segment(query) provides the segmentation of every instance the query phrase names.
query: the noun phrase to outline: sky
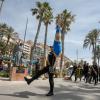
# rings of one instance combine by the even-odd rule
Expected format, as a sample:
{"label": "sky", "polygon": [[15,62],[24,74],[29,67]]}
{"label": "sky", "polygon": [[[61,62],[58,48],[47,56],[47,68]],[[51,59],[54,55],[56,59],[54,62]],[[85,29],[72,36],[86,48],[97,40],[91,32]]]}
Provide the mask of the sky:
{"label": "sky", "polygon": [[[91,63],[91,50],[87,49],[83,49],[83,42],[85,38],[89,31],[93,30],[95,28],[100,28],[100,24],[98,23],[100,20],[100,0],[5,0],[2,10],[0,18],[0,22],[5,23],[6,23],[10,26],[12,26],[15,30],[15,31],[19,33],[20,38],[24,39],[25,28],[25,24],[28,17],[29,22],[28,23],[28,28],[26,38],[26,40],[30,40],[34,41],[34,38],[37,30],[38,22],[38,21],[35,16],[32,16],[31,9],[36,7],[36,2],[39,1],[43,2],[45,1],[49,2],[50,5],[53,9],[53,15],[55,16],[60,13],[65,9],[69,10],[74,16],[75,14],[75,22],[71,24],[70,28],[72,29],[67,33],[67,34],[65,37],[65,56],[69,57],[70,59],[75,60],[77,59],[77,55],[76,53],[78,49],[78,60],[80,60],[82,59],[87,61]],[[49,45],[53,45],[54,38],[56,30],[55,29],[56,26],[55,21],[50,25],[49,26],[48,31],[48,35],[47,44]],[[44,24],[42,24],[41,29],[38,40],[38,42],[44,43],[44,37],[45,29]]]}

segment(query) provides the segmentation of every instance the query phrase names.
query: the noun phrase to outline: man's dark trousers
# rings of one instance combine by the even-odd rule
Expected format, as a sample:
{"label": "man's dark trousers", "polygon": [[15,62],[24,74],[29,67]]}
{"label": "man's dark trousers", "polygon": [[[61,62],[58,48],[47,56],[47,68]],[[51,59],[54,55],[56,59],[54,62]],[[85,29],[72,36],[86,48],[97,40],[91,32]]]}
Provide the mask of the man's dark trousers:
{"label": "man's dark trousers", "polygon": [[50,91],[48,92],[53,93],[54,85],[53,73],[50,73],[49,70],[49,66],[44,67],[42,70],[37,71],[39,72],[37,73],[32,77],[31,81],[33,81],[38,78],[42,75],[46,73],[48,73],[49,77],[50,90]]}

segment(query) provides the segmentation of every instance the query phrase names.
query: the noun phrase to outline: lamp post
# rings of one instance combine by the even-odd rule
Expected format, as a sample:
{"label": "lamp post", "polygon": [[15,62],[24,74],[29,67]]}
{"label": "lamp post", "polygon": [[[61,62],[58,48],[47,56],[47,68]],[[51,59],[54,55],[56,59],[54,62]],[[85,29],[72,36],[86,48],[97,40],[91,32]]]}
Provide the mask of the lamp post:
{"label": "lamp post", "polygon": [[[26,36],[28,23],[28,19],[27,17],[26,24],[24,36],[23,48],[22,55],[23,56],[24,56],[24,52],[25,44]],[[26,57],[25,56],[25,58],[26,58]]]}
{"label": "lamp post", "polygon": [[3,6],[4,0],[0,0],[1,3],[0,8],[0,13],[1,15],[1,11]]}
{"label": "lamp post", "polygon": [[79,55],[78,48],[76,51],[77,63],[78,65],[78,59]]}
{"label": "lamp post", "polygon": [[25,43],[26,36],[28,23],[28,18],[27,17],[26,24],[24,37],[24,45]]}

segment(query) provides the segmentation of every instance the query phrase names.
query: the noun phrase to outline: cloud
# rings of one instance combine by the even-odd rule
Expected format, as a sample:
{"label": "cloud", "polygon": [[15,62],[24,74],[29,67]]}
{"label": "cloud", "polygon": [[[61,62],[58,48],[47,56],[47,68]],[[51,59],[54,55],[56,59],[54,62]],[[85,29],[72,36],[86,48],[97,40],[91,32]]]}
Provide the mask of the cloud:
{"label": "cloud", "polygon": [[[65,37],[65,55],[73,59],[76,59],[76,49],[79,49],[79,53],[81,57],[87,58],[87,54],[90,58],[86,60],[89,60],[91,57],[91,51],[90,51],[87,49],[83,50],[82,46],[83,42],[84,39],[87,33],[91,30],[95,28],[100,28],[100,26],[98,23],[98,22],[100,19],[100,1],[98,0],[62,0],[38,0],[39,1],[43,1],[41,2],[47,1],[49,2],[53,9],[53,13],[55,17],[58,13],[60,13],[65,9],[67,9],[72,12],[72,14],[76,15],[74,24],[73,22],[71,26],[71,31],[69,31]],[[27,16],[29,20],[27,33],[26,37],[27,41],[29,39],[34,40],[38,25],[38,20],[36,20],[35,16],[32,16],[30,9],[37,6],[35,5],[37,0],[10,0],[5,0],[4,4],[0,18],[1,22],[4,22],[13,27],[15,30],[16,31],[20,33],[20,36],[22,39],[25,31],[25,27]],[[54,21],[49,27],[48,30],[48,39],[47,43],[48,45],[52,45],[54,40],[56,30],[55,29],[56,26]],[[42,25],[39,36],[38,41],[39,42],[44,42],[44,39],[45,27],[42,23]]]}
{"label": "cloud", "polygon": [[83,41],[70,40],[66,40],[65,43],[69,43],[70,45],[70,43],[74,45],[82,46],[83,42]]}

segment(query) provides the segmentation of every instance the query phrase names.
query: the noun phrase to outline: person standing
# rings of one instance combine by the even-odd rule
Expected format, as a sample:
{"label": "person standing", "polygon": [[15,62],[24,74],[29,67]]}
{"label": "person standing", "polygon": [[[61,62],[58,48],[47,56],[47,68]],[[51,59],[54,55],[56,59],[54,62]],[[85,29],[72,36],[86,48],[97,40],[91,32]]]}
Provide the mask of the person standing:
{"label": "person standing", "polygon": [[39,72],[40,68],[39,59],[37,59],[37,61],[35,65],[35,73],[37,74]]}
{"label": "person standing", "polygon": [[92,70],[92,74],[94,82],[94,86],[95,85],[98,83],[98,67],[96,63],[93,63]]}
{"label": "person standing", "polygon": [[89,63],[85,63],[87,64],[84,64],[84,73],[85,81],[87,84],[88,78],[89,67]]}
{"label": "person standing", "polygon": [[70,77],[70,80],[72,76],[75,75],[75,81],[76,79],[76,74],[75,74],[77,69],[77,65],[78,64],[74,63],[73,68],[73,70]]}
{"label": "person standing", "polygon": [[39,59],[37,59],[37,62],[35,64],[35,74],[39,74],[38,73],[40,69],[40,66]]}
{"label": "person standing", "polygon": [[55,63],[56,59],[56,57],[53,51],[53,47],[51,45],[50,47],[50,53],[48,54],[47,65],[47,66],[43,68],[43,69],[38,71],[38,73],[37,73],[30,79],[29,79],[26,77],[24,77],[24,78],[28,85],[33,81],[40,77],[42,75],[46,73],[48,73],[49,77],[49,79],[50,89],[46,96],[51,96],[55,94],[53,93],[54,87],[54,81],[53,77],[54,73],[54,67],[53,67]]}
{"label": "person standing", "polygon": [[86,61],[84,61],[83,68],[83,69],[84,81],[86,80]]}

